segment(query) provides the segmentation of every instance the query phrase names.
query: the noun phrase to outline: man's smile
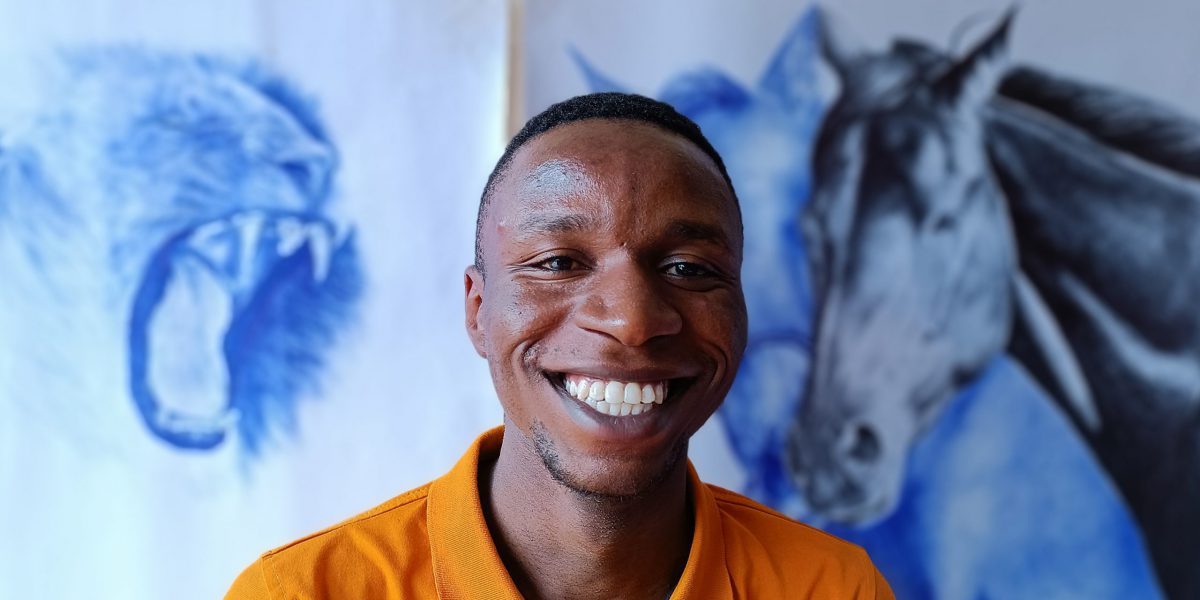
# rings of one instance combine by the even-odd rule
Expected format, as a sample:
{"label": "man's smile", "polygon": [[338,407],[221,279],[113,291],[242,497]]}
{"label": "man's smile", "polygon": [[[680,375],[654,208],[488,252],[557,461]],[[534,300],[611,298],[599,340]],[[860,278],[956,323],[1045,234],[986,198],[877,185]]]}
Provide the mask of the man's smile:
{"label": "man's smile", "polygon": [[668,397],[678,397],[673,391],[679,391],[686,387],[687,379],[683,378],[670,379],[666,378],[640,381],[629,381],[601,376],[576,373],[548,374],[548,379],[562,392],[578,402],[586,405],[599,414],[615,417],[630,417],[649,412],[666,401]]}

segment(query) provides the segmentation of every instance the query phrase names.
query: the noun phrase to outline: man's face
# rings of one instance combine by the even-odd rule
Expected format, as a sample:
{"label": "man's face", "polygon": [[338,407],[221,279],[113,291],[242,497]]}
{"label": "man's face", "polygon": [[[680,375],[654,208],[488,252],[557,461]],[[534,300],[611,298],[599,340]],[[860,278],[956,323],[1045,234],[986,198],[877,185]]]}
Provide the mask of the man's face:
{"label": "man's face", "polygon": [[576,490],[621,497],[646,491],[675,467],[686,452],[687,441],[717,408],[731,386],[746,343],[746,312],[739,276],[742,244],[740,216],[731,193],[711,159],[685,138],[650,125],[624,120],[586,120],[558,127],[524,145],[495,189],[480,234],[486,282],[474,266],[467,271],[467,326],[477,350],[486,358],[509,425],[534,444],[553,476]]}

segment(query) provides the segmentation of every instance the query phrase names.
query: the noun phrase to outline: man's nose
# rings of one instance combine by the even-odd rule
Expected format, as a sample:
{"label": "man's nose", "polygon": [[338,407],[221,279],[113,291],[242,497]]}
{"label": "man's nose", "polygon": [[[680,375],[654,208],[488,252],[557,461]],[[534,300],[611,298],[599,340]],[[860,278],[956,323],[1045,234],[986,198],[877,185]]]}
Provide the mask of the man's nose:
{"label": "man's nose", "polygon": [[679,333],[684,325],[682,316],[665,296],[664,283],[655,276],[634,265],[624,265],[596,273],[581,307],[576,313],[576,322],[581,328],[608,336],[627,346],[633,347],[640,346],[655,338]]}

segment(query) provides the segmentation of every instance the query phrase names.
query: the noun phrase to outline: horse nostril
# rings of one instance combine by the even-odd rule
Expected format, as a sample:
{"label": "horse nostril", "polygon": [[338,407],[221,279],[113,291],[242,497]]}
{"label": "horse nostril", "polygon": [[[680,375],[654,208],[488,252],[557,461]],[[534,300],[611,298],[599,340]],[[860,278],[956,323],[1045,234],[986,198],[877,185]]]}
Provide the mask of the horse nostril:
{"label": "horse nostril", "polygon": [[878,435],[872,427],[861,423],[853,429],[851,442],[847,451],[848,456],[858,462],[865,463],[873,463],[879,458],[881,451],[881,442]]}

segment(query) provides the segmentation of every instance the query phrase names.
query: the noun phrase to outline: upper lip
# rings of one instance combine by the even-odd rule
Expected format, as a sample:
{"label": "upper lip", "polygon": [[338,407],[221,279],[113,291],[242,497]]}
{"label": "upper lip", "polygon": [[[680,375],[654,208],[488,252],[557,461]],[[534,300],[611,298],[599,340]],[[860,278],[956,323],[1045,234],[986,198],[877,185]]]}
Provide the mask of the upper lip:
{"label": "upper lip", "polygon": [[566,375],[577,375],[599,380],[631,382],[654,382],[693,377],[694,373],[680,369],[657,367],[647,367],[633,368],[608,365],[590,365],[549,369],[548,372]]}

